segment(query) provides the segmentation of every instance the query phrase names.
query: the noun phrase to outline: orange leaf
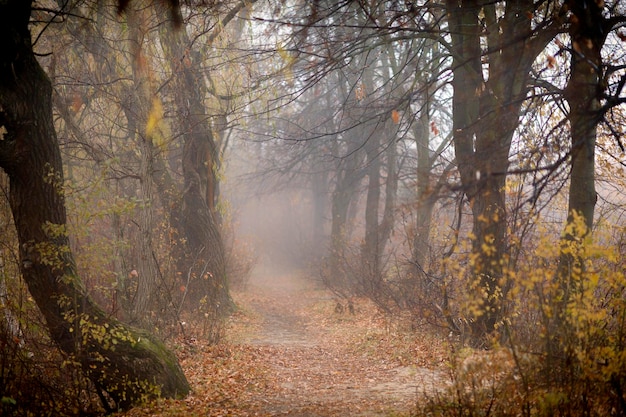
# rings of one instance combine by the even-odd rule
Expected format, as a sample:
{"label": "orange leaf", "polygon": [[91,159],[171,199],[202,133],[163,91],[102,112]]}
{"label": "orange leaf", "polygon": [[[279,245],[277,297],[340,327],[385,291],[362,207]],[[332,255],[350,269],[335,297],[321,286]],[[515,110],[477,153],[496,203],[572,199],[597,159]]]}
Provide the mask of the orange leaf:
{"label": "orange leaf", "polygon": [[366,97],[365,86],[361,83],[356,87],[355,92],[355,98],[359,101],[363,100]]}
{"label": "orange leaf", "polygon": [[399,123],[400,119],[400,115],[398,111],[394,109],[391,113],[391,117],[394,123],[397,124]]}
{"label": "orange leaf", "polygon": [[74,113],[78,113],[78,112],[83,104],[83,102],[81,97],[78,93],[74,93],[72,101],[71,106],[70,106]]}
{"label": "orange leaf", "polygon": [[430,124],[430,128],[432,132],[434,135],[438,135],[439,133],[439,131],[434,121],[431,121]]}

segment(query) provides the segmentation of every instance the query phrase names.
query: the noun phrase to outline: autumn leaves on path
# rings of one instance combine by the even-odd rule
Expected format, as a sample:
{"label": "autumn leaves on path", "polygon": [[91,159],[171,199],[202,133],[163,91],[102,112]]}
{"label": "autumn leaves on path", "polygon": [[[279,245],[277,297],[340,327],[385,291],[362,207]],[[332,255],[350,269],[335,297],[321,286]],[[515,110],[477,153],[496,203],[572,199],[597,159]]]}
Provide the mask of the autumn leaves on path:
{"label": "autumn leaves on path", "polygon": [[207,345],[200,337],[181,341],[176,350],[193,391],[186,399],[178,401],[163,401],[129,411],[128,416],[291,416],[295,417],[332,416],[408,416],[425,396],[432,396],[445,382],[443,362],[445,354],[438,342],[419,334],[403,331],[399,321],[390,323],[366,300],[355,300],[355,314],[335,311],[337,300],[314,281],[297,272],[279,273],[256,269],[245,291],[233,291],[233,296],[240,309],[229,320],[224,341],[216,346]]}
{"label": "autumn leaves on path", "polygon": [[272,389],[260,393],[253,408],[260,415],[311,416],[367,416],[409,413],[422,393],[432,393],[434,384],[441,384],[439,373],[423,365],[434,365],[431,358],[423,357],[425,352],[419,352],[411,341],[389,331],[381,315],[365,301],[357,301],[355,314],[335,312],[337,300],[311,280],[306,280],[296,273],[276,274],[258,272],[253,278],[246,292],[238,295],[257,322],[255,331],[242,337],[238,342],[249,345],[265,358],[265,364]]}

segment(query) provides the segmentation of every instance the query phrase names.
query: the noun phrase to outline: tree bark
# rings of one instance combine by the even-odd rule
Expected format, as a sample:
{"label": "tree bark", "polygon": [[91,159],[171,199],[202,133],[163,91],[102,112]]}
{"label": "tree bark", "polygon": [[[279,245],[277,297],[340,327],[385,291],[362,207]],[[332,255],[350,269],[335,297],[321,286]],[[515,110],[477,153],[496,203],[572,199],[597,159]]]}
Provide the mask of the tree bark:
{"label": "tree bark", "polygon": [[151,321],[149,314],[155,307],[158,270],[153,239],[154,228],[154,199],[153,184],[155,155],[158,153],[154,142],[157,133],[148,131],[148,126],[151,110],[156,99],[155,88],[150,81],[151,77],[150,63],[145,60],[146,36],[144,30],[150,17],[146,10],[139,11],[129,7],[126,13],[129,30],[129,47],[131,54],[133,88],[131,92],[132,104],[130,111],[126,111],[129,127],[134,127],[128,134],[136,137],[139,153],[139,186],[141,202],[138,225],[139,233],[136,264],[137,274],[137,290],[132,305],[132,314],[144,328],[149,326]]}
{"label": "tree bark", "polygon": [[365,275],[360,279],[364,280],[365,290],[372,296],[376,296],[382,279],[381,272],[381,264],[382,254],[379,230],[379,211],[381,192],[381,162],[379,153],[380,151],[380,133],[373,131],[365,143],[367,175],[368,179],[365,212],[365,235],[361,252],[362,264],[365,268]]}
{"label": "tree bark", "polygon": [[[471,328],[473,342],[482,344],[486,336],[494,331],[499,318],[505,269],[508,261],[507,220],[505,200],[506,177],[509,165],[509,153],[514,132],[517,126],[521,107],[527,94],[530,69],[537,55],[554,35],[553,23],[537,31],[532,28],[528,13],[533,13],[535,5],[532,0],[504,3],[447,0],[447,5],[453,57],[453,137],[456,159],[463,189],[470,203],[473,216],[472,277],[470,287],[478,304]],[[481,44],[487,42],[488,52],[484,52]],[[488,78],[482,76],[486,65],[488,69]]]}
{"label": "tree bark", "polygon": [[217,319],[230,313],[234,306],[230,297],[227,273],[226,256],[217,203],[219,195],[220,146],[211,126],[211,120],[204,103],[207,98],[208,90],[202,75],[201,61],[197,53],[190,48],[191,42],[185,30],[174,31],[168,27],[164,27],[160,34],[161,44],[173,70],[174,90],[174,102],[179,121],[178,126],[184,143],[183,148],[182,166],[184,179],[183,200],[181,217],[188,259],[194,261],[198,269],[207,268],[208,274],[196,278],[192,291],[201,297],[205,296],[212,315]]}
{"label": "tree bark", "polygon": [[394,227],[394,223],[397,205],[398,183],[397,150],[396,127],[390,126],[391,122],[388,120],[385,129],[389,134],[385,135],[387,140],[386,147],[386,171],[384,204],[382,218],[379,227],[380,240],[381,244],[380,251],[384,252],[386,246],[389,241]]}
{"label": "tree bark", "polygon": [[570,27],[570,37],[572,41],[571,74],[565,90],[565,97],[569,103],[570,111],[568,117],[570,124],[571,146],[571,167],[568,204],[568,215],[562,240],[559,267],[560,280],[563,284],[583,272],[582,245],[587,235],[591,232],[597,195],[595,188],[595,155],[596,131],[600,118],[600,100],[602,92],[602,61],[601,52],[605,37],[602,25],[603,20],[601,8],[593,1],[584,7],[576,1],[569,1],[569,7],[575,17]]}
{"label": "tree bark", "polygon": [[416,228],[413,243],[413,252],[412,256],[416,269],[416,276],[421,276],[426,270],[429,256],[430,246],[430,236],[432,220],[432,213],[437,200],[437,196],[432,187],[431,180],[431,174],[432,166],[430,152],[430,136],[429,132],[430,112],[430,102],[431,98],[427,87],[423,95],[424,101],[417,124],[415,142],[417,153],[416,219]]}
{"label": "tree bark", "polygon": [[567,3],[572,15],[569,31],[572,44],[570,77],[564,93],[570,107],[568,117],[570,125],[571,152],[571,166],[568,203],[568,213],[560,243],[559,261],[556,276],[557,292],[555,302],[555,310],[546,341],[551,365],[546,367],[551,373],[550,377],[561,379],[562,375],[554,370],[563,369],[559,366],[570,354],[562,343],[567,343],[567,334],[571,328],[568,306],[572,299],[583,290],[585,266],[585,248],[592,230],[597,196],[595,188],[595,151],[597,126],[600,120],[600,99],[603,92],[601,82],[603,78],[601,52],[606,36],[603,26],[602,8],[595,2],[585,2],[584,6],[576,1],[571,1]]}
{"label": "tree bark", "polygon": [[149,334],[129,328],[106,315],[87,295],[78,276],[66,231],[66,213],[63,189],[62,161],[52,117],[51,83],[34,57],[28,25],[31,9],[30,2],[15,0],[0,3],[0,38],[5,43],[0,52],[0,123],[6,131],[0,141],[0,165],[10,178],[10,205],[18,237],[20,252],[20,269],[29,290],[45,319],[52,338],[67,355],[79,362],[102,396],[104,406],[110,409],[128,407],[146,395],[150,396],[158,394],[167,397],[179,397],[188,394],[189,386],[175,356]]}
{"label": "tree bark", "polygon": [[354,155],[348,160],[343,160],[339,161],[339,166],[336,173],[337,178],[334,189],[331,196],[331,227],[329,260],[332,285],[345,290],[348,285],[347,278],[341,265],[345,259],[345,249],[349,232],[350,225],[348,219],[350,206],[353,201],[357,187],[361,180],[361,176],[356,170],[356,156]]}

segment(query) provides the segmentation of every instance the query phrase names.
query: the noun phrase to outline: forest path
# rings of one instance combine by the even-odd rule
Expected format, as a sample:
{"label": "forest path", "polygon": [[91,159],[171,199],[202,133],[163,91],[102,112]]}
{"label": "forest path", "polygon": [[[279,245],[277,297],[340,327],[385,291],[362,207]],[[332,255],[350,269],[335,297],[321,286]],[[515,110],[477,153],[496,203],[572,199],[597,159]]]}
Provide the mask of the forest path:
{"label": "forest path", "polygon": [[[434,393],[434,387],[441,385],[441,372],[421,366],[428,358],[411,357],[411,346],[396,346],[403,340],[386,340],[394,338],[379,314],[363,300],[357,302],[354,315],[346,309],[342,312],[334,311],[338,301],[319,285],[296,271],[278,273],[259,268],[253,274],[245,294],[237,294],[245,309],[259,320],[257,330],[241,339],[239,343],[257,346],[267,353],[268,371],[275,383],[274,389],[260,393],[257,415],[283,416],[377,416],[409,414],[422,394]],[[377,349],[387,350],[380,353]]]}
{"label": "forest path", "polygon": [[163,400],[130,410],[120,416],[144,417],[151,416],[202,416],[213,417],[234,416],[346,417],[359,416],[409,416],[417,404],[446,385],[445,368],[446,353],[441,341],[423,334],[402,330],[401,320],[389,323],[368,300],[354,299],[355,314],[335,311],[337,301],[332,294],[298,271],[278,272],[256,268],[245,290],[236,290],[231,293],[239,309],[228,321],[224,340],[216,345],[209,345],[201,336],[202,322],[189,326],[188,333],[174,345],[184,371],[193,390],[184,400]]}

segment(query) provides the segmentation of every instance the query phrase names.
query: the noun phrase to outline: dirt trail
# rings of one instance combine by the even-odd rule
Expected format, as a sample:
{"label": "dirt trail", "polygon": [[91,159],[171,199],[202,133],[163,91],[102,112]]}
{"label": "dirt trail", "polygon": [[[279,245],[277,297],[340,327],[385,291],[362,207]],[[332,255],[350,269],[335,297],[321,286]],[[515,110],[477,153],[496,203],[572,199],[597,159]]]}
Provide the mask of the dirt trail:
{"label": "dirt trail", "polygon": [[251,344],[268,345],[279,345],[310,346],[315,340],[314,329],[310,328],[310,321],[308,317],[302,315],[302,310],[306,311],[308,306],[317,301],[311,294],[315,294],[315,285],[305,281],[297,275],[284,273],[280,274],[274,274],[259,268],[252,277],[246,292],[256,295],[259,298],[252,298],[246,307],[258,314],[261,321],[262,327],[257,335],[250,340]]}
{"label": "dirt trail", "polygon": [[228,321],[224,341],[214,346],[202,337],[205,321],[190,321],[186,334],[178,339],[174,347],[192,389],[188,396],[180,400],[159,400],[117,415],[121,417],[190,416],[216,417],[285,416],[296,417],[409,416],[418,404],[447,385],[444,362],[447,356],[440,340],[421,334],[404,331],[394,323],[390,325],[368,300],[354,299],[355,314],[335,312],[336,301],[331,294],[296,272],[278,273],[257,268],[246,291],[233,291],[233,297],[240,308]]}
{"label": "dirt trail", "polygon": [[[256,347],[265,360],[272,379],[276,382],[272,389],[262,391],[250,401],[254,410],[250,415],[285,416],[375,416],[409,414],[421,394],[433,392],[434,387],[441,384],[441,373],[413,363],[371,353],[381,338],[381,331],[371,331],[371,344],[362,333],[369,330],[357,318],[362,313],[358,307],[354,318],[346,312],[341,315],[333,312],[335,302],[330,294],[295,273],[280,274],[259,270],[253,275],[245,296],[246,307],[258,320],[258,329],[238,342]],[[359,333],[365,342],[358,343],[356,350],[351,335]]]}

